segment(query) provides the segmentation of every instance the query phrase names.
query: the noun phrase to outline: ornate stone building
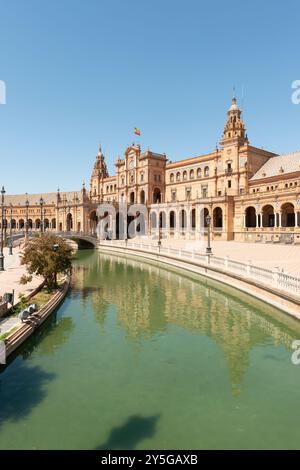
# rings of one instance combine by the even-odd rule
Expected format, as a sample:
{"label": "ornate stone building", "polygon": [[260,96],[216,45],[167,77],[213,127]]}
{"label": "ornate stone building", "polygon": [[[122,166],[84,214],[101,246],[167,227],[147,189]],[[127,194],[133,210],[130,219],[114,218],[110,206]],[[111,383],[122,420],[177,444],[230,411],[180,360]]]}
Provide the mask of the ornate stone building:
{"label": "ornate stone building", "polygon": [[[142,152],[140,146],[133,144],[125,150],[124,159],[118,158],[115,164],[115,176],[109,176],[103,153],[100,147],[92,172],[89,192],[84,187],[79,191],[71,192],[13,196],[6,196],[6,212],[7,226],[15,230],[23,230],[27,220],[30,229],[39,230],[42,219],[47,230],[83,232],[95,232],[97,221],[96,209],[100,202],[111,202],[117,209],[120,203],[130,204],[139,203],[147,206],[151,236],[157,236],[159,224],[162,236],[179,238],[196,239],[207,232],[206,217],[209,213],[212,219],[211,230],[213,239],[261,242],[272,242],[295,243],[300,242],[300,151],[287,155],[280,155],[252,146],[248,139],[241,113],[234,96],[228,112],[220,147],[208,154],[196,156],[175,162],[168,161],[166,155],[153,152],[149,150]],[[40,204],[41,197],[45,204]]]}

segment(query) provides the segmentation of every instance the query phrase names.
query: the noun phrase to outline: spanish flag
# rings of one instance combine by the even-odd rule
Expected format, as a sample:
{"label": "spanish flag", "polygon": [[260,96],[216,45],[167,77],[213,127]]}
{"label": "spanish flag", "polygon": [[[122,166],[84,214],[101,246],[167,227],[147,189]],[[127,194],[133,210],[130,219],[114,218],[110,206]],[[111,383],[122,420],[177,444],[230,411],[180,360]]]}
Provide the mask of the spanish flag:
{"label": "spanish flag", "polygon": [[139,129],[135,127],[134,130],[134,134],[140,136],[141,134],[140,130]]}

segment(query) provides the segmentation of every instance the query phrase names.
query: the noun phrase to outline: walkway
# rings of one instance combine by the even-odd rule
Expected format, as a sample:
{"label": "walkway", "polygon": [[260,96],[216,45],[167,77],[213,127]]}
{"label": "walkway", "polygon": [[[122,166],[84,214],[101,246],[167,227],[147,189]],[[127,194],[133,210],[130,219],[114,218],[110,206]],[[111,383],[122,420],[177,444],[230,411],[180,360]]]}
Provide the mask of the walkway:
{"label": "walkway", "polygon": [[[228,255],[230,259],[243,262],[251,261],[253,265],[269,268],[273,268],[278,267],[286,272],[286,273],[300,277],[300,245],[285,245],[245,243],[232,241],[215,241],[211,243],[213,255],[224,258]],[[162,246],[168,247],[185,249],[190,251],[194,250],[205,254],[206,242],[184,240],[168,239],[162,239]],[[157,245],[157,240],[150,240],[144,236],[139,239],[142,243],[149,243]]]}
{"label": "walkway", "polygon": [[[34,276],[31,282],[25,285],[21,285],[19,282],[20,278],[26,273],[26,268],[20,262],[20,252],[19,248],[14,248],[14,255],[8,255],[8,248],[4,248],[5,263],[5,271],[0,272],[0,297],[6,292],[11,292],[14,290],[15,303],[19,302],[19,293],[27,296],[35,290],[41,282],[41,278]],[[0,318],[0,335],[8,331],[21,323],[17,316],[1,320]]]}

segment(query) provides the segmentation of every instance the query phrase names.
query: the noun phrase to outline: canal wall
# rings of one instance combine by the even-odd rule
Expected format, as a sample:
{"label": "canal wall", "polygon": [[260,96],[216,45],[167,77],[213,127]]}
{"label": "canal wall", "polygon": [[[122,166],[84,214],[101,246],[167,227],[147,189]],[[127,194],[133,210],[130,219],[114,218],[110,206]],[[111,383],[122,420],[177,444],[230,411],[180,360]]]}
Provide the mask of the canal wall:
{"label": "canal wall", "polygon": [[209,278],[235,288],[260,300],[267,303],[292,316],[300,321],[300,299],[299,292],[295,294],[264,285],[260,282],[235,273],[228,272],[219,267],[210,265],[208,256],[206,263],[196,262],[192,260],[187,260],[171,254],[160,253],[158,249],[156,253],[152,251],[150,252],[128,246],[119,246],[111,244],[105,244],[101,243],[98,247],[99,252],[113,252],[125,255],[125,256],[132,255],[136,256],[140,258],[147,259],[153,262],[153,260],[178,268],[186,270]]}
{"label": "canal wall", "polygon": [[16,332],[12,334],[5,340],[6,356],[7,357],[11,354],[25,341],[33,334],[36,330],[53,312],[58,307],[65,297],[69,288],[70,284],[70,277],[68,276],[60,287],[59,291],[55,293],[51,299],[37,312],[29,317],[29,318]]}

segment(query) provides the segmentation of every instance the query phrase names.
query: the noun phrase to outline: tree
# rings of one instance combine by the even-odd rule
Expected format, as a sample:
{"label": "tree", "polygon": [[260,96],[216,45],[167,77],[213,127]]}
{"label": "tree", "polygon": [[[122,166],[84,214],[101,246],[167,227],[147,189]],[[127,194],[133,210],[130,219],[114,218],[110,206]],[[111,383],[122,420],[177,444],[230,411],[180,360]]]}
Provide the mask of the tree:
{"label": "tree", "polygon": [[21,264],[26,265],[29,276],[22,276],[20,282],[24,284],[30,281],[33,274],[42,276],[44,279],[46,287],[50,290],[57,287],[57,274],[66,274],[71,270],[72,249],[65,240],[51,233],[46,233],[39,236],[35,237],[26,244],[21,260]]}

